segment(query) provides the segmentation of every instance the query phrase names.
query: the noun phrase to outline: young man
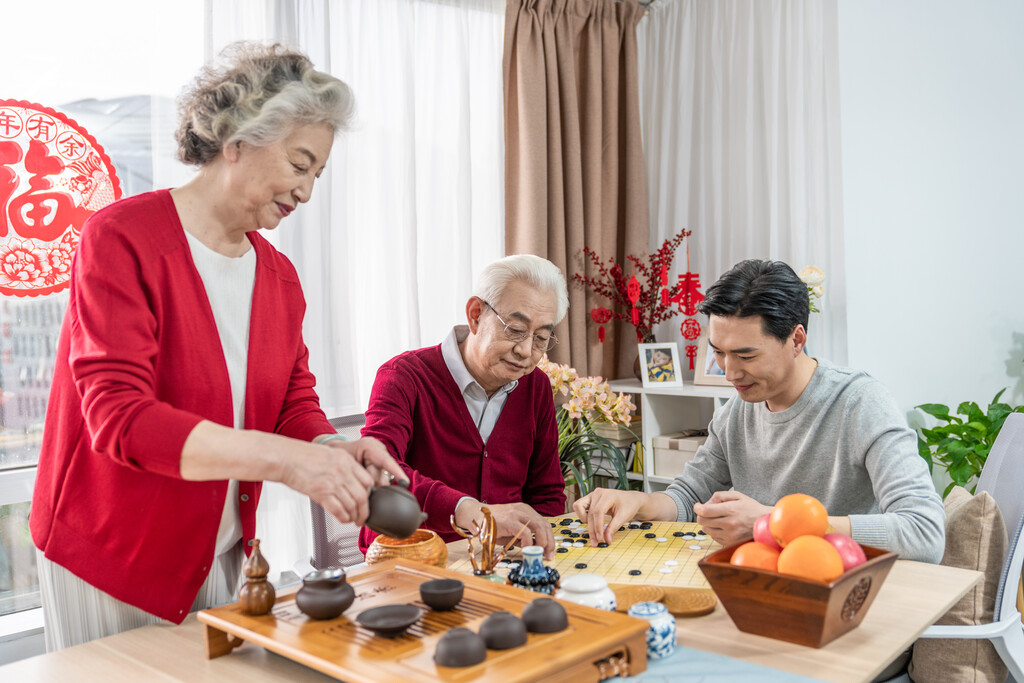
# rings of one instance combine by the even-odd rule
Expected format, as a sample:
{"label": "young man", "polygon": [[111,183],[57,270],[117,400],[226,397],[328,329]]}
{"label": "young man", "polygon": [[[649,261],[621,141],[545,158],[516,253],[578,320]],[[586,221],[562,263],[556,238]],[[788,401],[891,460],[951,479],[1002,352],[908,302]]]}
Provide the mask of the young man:
{"label": "young man", "polygon": [[[557,432],[550,380],[536,365],[555,343],[554,326],[566,315],[568,299],[564,275],[552,262],[533,255],[514,255],[499,260],[484,268],[466,305],[467,325],[457,325],[440,345],[403,353],[380,367],[370,398],[362,435],[378,438],[410,476],[411,488],[428,517],[424,526],[437,532],[447,541],[459,539],[449,526],[452,513],[458,526],[474,531],[483,520],[481,507],[488,507],[496,523],[499,542],[507,541],[526,526],[517,545],[540,544],[549,558],[554,556],[554,537],[549,523],[542,517],[564,514],[565,497],[557,446]],[[364,553],[375,534],[364,527],[359,538]]]}
{"label": "young man", "polygon": [[864,372],[838,367],[805,354],[809,308],[808,289],[789,266],[781,262],[750,260],[739,263],[709,289],[699,311],[709,316],[709,343],[717,362],[738,392],[713,418],[706,443],[662,494],[600,489],[574,503],[574,510],[591,528],[591,542],[611,541],[616,529],[628,519],[697,522],[718,542],[728,546],[751,536],[753,524],[783,496],[792,493],[812,494],[826,506],[832,527],[861,543],[895,551],[904,559],[940,562],[944,548],[944,510],[925,463],[917,453],[916,438],[885,388]]}

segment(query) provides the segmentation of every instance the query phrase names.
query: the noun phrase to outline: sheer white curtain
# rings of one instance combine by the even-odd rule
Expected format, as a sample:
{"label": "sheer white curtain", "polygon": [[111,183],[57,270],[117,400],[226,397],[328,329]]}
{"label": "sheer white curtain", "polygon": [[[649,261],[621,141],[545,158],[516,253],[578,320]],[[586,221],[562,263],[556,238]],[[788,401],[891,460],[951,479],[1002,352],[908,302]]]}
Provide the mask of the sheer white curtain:
{"label": "sheer white curtain", "polygon": [[304,50],[318,67],[342,79],[354,89],[358,109],[355,127],[337,139],[328,170],[317,184],[313,199],[269,237],[298,267],[308,303],[305,332],[322,405],[330,417],[363,411],[378,366],[401,351],[439,343],[452,324],[462,321],[474,274],[485,264],[503,255],[503,138],[501,70],[504,0],[254,0],[240,4],[208,1],[210,52],[238,39],[281,40]]}
{"label": "sheer white curtain", "polygon": [[[837,1],[804,2],[800,0],[656,0],[638,28],[641,112],[649,186],[652,246],[685,227],[694,231],[690,248],[691,270],[700,272],[704,289],[735,263],[745,258],[772,258],[788,262],[796,271],[813,264],[826,271],[825,296],[809,323],[809,352],[839,363],[847,363],[846,310],[841,182]],[[679,339],[678,327],[660,332],[659,338]],[[685,269],[685,256],[676,259],[677,271]]]}
{"label": "sheer white curtain", "polygon": [[[312,199],[267,238],[295,262],[308,303],[304,332],[322,406],[330,418],[364,411],[377,367],[402,351],[439,343],[452,325],[463,321],[474,275],[487,263],[503,255],[503,136],[501,68],[505,0],[249,0],[241,4],[207,0],[207,50],[210,55],[238,39],[283,41],[305,51],[317,67],[343,79],[355,92],[358,110],[354,128],[337,139],[328,168],[318,182]],[[311,532],[307,499],[278,484],[264,487],[257,523],[265,554],[275,572],[285,571],[297,560],[310,557]]]}

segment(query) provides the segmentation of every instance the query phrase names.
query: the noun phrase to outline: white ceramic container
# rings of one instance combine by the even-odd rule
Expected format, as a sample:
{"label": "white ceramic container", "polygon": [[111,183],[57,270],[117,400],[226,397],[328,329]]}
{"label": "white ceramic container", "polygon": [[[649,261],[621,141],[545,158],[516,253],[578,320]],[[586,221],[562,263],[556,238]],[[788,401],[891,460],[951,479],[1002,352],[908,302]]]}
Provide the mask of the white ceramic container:
{"label": "white ceramic container", "polygon": [[563,578],[561,582],[561,588],[556,592],[554,597],[603,610],[614,611],[616,607],[615,593],[609,588],[605,578],[596,574],[580,573]]}

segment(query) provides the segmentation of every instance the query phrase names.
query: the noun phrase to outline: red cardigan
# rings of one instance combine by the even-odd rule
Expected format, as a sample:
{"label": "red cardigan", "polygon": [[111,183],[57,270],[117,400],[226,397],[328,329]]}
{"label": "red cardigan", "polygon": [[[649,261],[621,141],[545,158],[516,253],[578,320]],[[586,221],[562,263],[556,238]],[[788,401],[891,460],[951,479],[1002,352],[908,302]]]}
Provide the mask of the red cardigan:
{"label": "red cardigan", "polygon": [[[56,364],[46,417],[30,522],[33,540],[48,558],[114,597],[167,620],[182,622],[210,569],[228,481],[189,482],[179,476],[180,455],[187,436],[202,418],[227,426],[233,425],[230,385],[216,323],[169,192],[165,190],[124,199],[96,213],[84,226],[73,266],[69,301],[58,344]],[[244,427],[307,440],[333,430],[319,407],[301,333],[305,304],[297,274],[290,262],[256,233],[248,233],[257,258],[251,313]],[[244,541],[253,538],[260,483],[241,482],[239,494]]]}
{"label": "red cardigan", "polygon": [[[565,513],[564,483],[557,452],[557,432],[550,380],[539,368],[523,378],[509,395],[486,445],[473,421],[460,390],[445,363],[439,345],[402,354],[380,367],[371,394],[362,435],[380,439],[410,477],[410,488],[429,517],[423,526],[439,533],[447,542],[461,538],[451,530],[449,519],[459,499],[467,495],[489,504],[524,502],[546,517]],[[363,527],[360,534],[360,547],[364,552],[376,534]]]}

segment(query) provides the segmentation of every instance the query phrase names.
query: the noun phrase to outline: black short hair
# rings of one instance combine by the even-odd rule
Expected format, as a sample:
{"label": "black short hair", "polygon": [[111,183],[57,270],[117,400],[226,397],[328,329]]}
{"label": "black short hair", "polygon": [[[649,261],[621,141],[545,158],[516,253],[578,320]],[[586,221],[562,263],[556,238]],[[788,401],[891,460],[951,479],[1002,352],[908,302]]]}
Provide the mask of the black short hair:
{"label": "black short hair", "polygon": [[785,342],[799,323],[807,329],[809,319],[810,305],[808,288],[789,265],[780,261],[751,259],[740,262],[718,279],[707,291],[704,300],[697,306],[700,312],[707,315],[746,317],[760,316],[762,320],[762,329],[767,334]]}

